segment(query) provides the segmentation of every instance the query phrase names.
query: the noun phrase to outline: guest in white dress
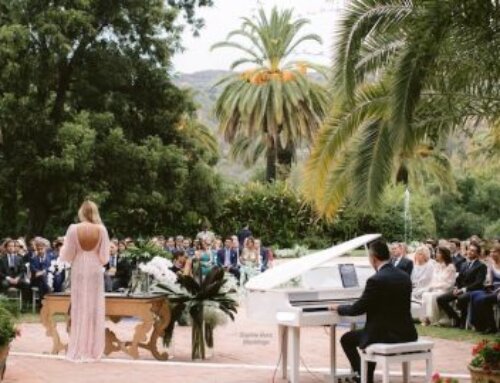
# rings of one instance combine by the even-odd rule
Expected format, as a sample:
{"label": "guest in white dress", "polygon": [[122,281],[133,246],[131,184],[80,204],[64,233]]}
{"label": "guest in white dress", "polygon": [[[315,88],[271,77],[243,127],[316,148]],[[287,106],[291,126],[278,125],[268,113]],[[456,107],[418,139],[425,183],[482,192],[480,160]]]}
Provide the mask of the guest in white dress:
{"label": "guest in white dress", "polygon": [[432,280],[434,272],[435,265],[435,261],[430,259],[430,250],[425,246],[421,246],[416,249],[414,256],[414,267],[412,271],[411,277],[413,290],[412,291],[412,300],[421,300],[422,294],[427,288],[430,284]]}
{"label": "guest in white dress", "polygon": [[420,318],[422,324],[426,325],[433,324],[437,324],[443,316],[441,313],[437,303],[437,297],[445,293],[452,291],[455,284],[456,274],[456,269],[452,262],[451,254],[449,249],[445,247],[438,247],[436,254],[436,264],[434,273],[430,284],[422,293],[422,304],[423,308],[422,312],[424,317]]}

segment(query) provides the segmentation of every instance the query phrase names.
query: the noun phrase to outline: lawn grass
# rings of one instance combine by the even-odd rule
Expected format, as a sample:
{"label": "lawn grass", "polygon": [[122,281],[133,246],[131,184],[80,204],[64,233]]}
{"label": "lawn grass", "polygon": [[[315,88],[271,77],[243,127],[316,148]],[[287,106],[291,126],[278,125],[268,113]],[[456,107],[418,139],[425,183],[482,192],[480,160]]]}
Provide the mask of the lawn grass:
{"label": "lawn grass", "polygon": [[428,337],[467,342],[473,344],[485,339],[490,340],[494,340],[500,336],[498,335],[483,335],[475,331],[470,330],[466,330],[454,328],[434,326],[428,326],[416,325],[417,330],[419,335]]}

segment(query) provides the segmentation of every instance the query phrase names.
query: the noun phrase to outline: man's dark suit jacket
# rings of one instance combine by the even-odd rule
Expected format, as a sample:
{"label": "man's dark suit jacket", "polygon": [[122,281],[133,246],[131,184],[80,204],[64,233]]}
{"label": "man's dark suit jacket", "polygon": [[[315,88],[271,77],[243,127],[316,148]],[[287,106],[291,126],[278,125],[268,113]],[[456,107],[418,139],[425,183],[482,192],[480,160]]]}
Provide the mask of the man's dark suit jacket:
{"label": "man's dark suit jacket", "polygon": [[411,299],[412,285],[410,277],[403,271],[389,263],[382,266],[377,273],[368,279],[362,295],[353,305],[342,305],[338,307],[338,314],[346,316],[354,316],[366,314],[367,318],[360,342],[360,347],[364,348],[373,343],[398,343],[415,341],[418,337],[411,315]]}
{"label": "man's dark suit jacket", "polygon": [[456,286],[459,288],[466,288],[466,292],[472,291],[479,290],[483,288],[486,277],[487,271],[487,266],[482,262],[478,260],[475,260],[470,268],[470,262],[463,263],[461,270],[456,280]]}
{"label": "man's dark suit jacket", "polygon": [[455,267],[457,272],[460,272],[463,265],[466,261],[465,257],[464,257],[459,253],[456,255],[452,256],[452,261]]}
{"label": "man's dark suit jacket", "polygon": [[[405,272],[410,276],[411,276],[413,269],[413,261],[403,256],[400,260],[396,267],[401,270]],[[394,266],[397,258],[392,258],[391,262]]]}
{"label": "man's dark suit jacket", "polygon": [[0,264],[0,277],[2,280],[8,276],[12,278],[18,278],[18,277],[22,278],[26,270],[25,266],[23,262],[23,258],[21,256],[15,255],[14,262],[14,267],[9,267],[8,257],[9,256],[5,255],[1,257]]}
{"label": "man's dark suit jacket", "polygon": [[[222,267],[224,267],[225,261],[225,257],[226,249],[225,247],[223,248],[218,250],[217,253],[217,266]],[[230,254],[230,262],[232,267],[237,267],[238,261],[237,253],[235,249],[231,248],[230,250],[229,248]]]}
{"label": "man's dark suit jacket", "polygon": [[[126,288],[130,281],[132,273],[133,268],[129,261],[124,257],[118,255],[116,267],[116,272],[112,279],[118,281],[115,285],[116,288]],[[105,266],[106,271],[111,268],[109,261]]]}

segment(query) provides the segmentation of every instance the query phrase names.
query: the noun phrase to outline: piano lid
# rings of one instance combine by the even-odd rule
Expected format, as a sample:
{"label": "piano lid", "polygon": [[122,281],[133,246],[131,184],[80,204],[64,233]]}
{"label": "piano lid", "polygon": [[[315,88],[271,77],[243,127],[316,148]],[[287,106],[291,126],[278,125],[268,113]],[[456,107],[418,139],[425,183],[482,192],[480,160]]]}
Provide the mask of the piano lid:
{"label": "piano lid", "polygon": [[341,256],[350,251],[365,245],[381,236],[381,234],[366,234],[327,249],[292,260],[272,268],[250,279],[245,286],[246,289],[253,290],[268,290],[280,285],[296,277],[333,259]]}

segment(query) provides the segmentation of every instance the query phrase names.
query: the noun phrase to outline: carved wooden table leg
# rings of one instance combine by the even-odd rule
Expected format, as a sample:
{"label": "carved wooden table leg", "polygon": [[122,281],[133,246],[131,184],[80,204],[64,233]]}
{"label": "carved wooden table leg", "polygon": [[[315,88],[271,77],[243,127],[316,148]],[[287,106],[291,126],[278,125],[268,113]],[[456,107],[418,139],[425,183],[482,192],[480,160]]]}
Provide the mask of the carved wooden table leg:
{"label": "carved wooden table leg", "polygon": [[158,360],[168,360],[168,352],[164,352],[160,353],[158,349],[157,341],[159,337],[163,337],[165,330],[169,324],[171,319],[171,313],[165,300],[161,302],[156,302],[152,308],[152,310],[156,316],[154,327],[149,341],[145,348],[149,349],[154,357]]}
{"label": "carved wooden table leg", "polygon": [[51,353],[53,354],[57,354],[61,351],[67,349],[67,345],[63,344],[60,339],[57,329],[57,325],[53,317],[53,313],[47,305],[43,305],[40,313],[41,321],[46,329],[46,335],[52,338],[53,342],[53,347]]}
{"label": "carved wooden table leg", "polygon": [[[120,351],[127,353],[126,342],[120,340],[113,331],[106,327],[105,332],[105,350],[103,354],[108,355],[113,352]],[[108,319],[114,323],[118,323],[123,318],[119,316],[108,316]]]}
{"label": "carved wooden table leg", "polygon": [[138,359],[139,355],[138,348],[140,344],[147,340],[147,335],[153,326],[154,322],[154,315],[146,305],[142,313],[139,313],[138,317],[143,321],[135,327],[135,331],[134,336],[132,342],[126,342],[127,350],[126,352],[135,359]]}

